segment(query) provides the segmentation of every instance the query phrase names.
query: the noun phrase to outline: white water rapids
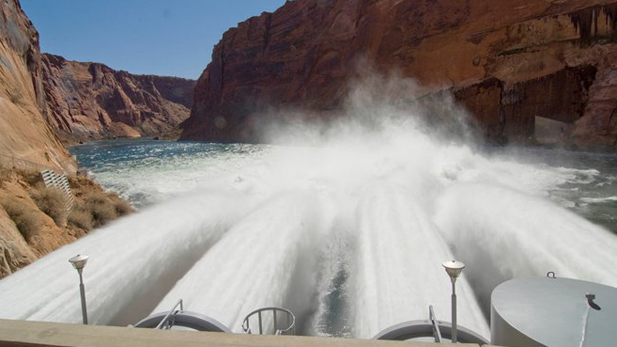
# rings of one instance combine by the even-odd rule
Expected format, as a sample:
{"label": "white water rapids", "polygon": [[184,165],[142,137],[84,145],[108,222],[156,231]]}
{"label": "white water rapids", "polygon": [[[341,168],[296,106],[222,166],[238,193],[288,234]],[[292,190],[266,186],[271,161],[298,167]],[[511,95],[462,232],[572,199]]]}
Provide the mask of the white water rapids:
{"label": "white water rapids", "polygon": [[545,272],[617,286],[617,271],[613,265],[617,254],[617,236],[546,199],[546,191],[577,178],[576,170],[528,165],[509,160],[484,156],[461,144],[448,144],[412,127],[396,127],[375,134],[349,135],[308,146],[251,146],[249,153],[223,149],[212,155],[176,158],[148,158],[148,165],[126,163],[118,176],[100,178],[135,189],[138,183],[158,190],[153,200],[162,201],[96,231],[0,281],[0,318],[80,323],[81,317],[77,275],[66,260],[79,253],[91,255],[84,273],[90,321],[95,324],[131,324],[152,312],[167,311],[181,298],[186,309],[211,316],[238,332],[244,315],[261,306],[285,306],[295,311],[304,334],[349,336],[369,338],[385,328],[404,321],[428,318],[428,304],[434,305],[438,319],[450,321],[450,284],[441,262],[457,258],[468,265],[457,284],[459,324],[488,337],[488,327],[485,315],[491,290],[502,281],[518,276],[545,276]]}

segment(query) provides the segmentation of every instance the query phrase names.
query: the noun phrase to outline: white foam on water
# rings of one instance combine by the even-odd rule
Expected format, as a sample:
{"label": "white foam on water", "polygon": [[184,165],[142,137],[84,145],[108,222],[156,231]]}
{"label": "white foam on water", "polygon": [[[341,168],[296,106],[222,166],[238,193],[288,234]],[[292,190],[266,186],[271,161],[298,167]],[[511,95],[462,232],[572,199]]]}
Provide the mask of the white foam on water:
{"label": "white foam on water", "polygon": [[610,197],[594,198],[581,198],[580,200],[586,203],[599,204],[609,202],[616,202],[617,200],[617,196],[608,196]]}
{"label": "white foam on water", "polygon": [[[115,191],[139,207],[163,202],[201,188],[205,189],[213,187],[227,187],[235,183],[238,174],[247,170],[253,170],[258,167],[264,152],[268,152],[269,146],[262,145],[258,146],[241,144],[214,144],[211,149],[201,144],[180,142],[167,146],[167,154],[163,142],[156,142],[154,149],[145,149],[131,148],[130,154],[124,154],[126,161],[120,161],[99,165],[93,173],[98,182],[107,188]],[[122,152],[115,151],[116,155],[123,156]]]}

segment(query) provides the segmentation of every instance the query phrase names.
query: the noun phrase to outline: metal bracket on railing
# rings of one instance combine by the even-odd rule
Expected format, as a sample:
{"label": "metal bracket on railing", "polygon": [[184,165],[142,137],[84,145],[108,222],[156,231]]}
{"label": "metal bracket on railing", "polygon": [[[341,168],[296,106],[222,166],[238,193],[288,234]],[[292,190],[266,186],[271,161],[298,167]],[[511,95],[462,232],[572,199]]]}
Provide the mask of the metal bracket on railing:
{"label": "metal bracket on railing", "polygon": [[180,307],[179,313],[183,311],[183,301],[181,298],[164,317],[156,327],[155,329],[170,329],[173,325],[173,321],[172,319],[171,324],[167,324],[169,320],[172,315],[173,314],[177,313],[176,309],[179,305]]}
{"label": "metal bracket on railing", "polygon": [[442,342],[442,338],[441,333],[438,322],[436,318],[432,305],[429,305],[429,318],[431,322],[433,330],[433,333],[435,340],[436,343],[440,343]]}
{"label": "metal bracket on railing", "polygon": [[[292,312],[284,308],[274,307],[265,307],[253,311],[246,316],[243,322],[242,326],[244,333],[252,334],[252,330],[250,327],[250,318],[257,315],[259,331],[260,335],[264,334],[264,320],[263,313],[272,312],[272,333],[275,335],[295,335],[295,317]],[[284,315],[285,322],[281,323],[281,319],[280,314]],[[286,324],[282,328],[278,328],[280,324]]]}

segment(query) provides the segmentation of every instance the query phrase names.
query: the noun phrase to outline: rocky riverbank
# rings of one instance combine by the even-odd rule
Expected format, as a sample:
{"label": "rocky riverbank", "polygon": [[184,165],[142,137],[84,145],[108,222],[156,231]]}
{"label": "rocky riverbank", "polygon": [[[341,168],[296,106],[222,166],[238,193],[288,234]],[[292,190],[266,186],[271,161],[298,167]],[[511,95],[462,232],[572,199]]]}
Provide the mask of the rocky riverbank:
{"label": "rocky riverbank", "polygon": [[10,169],[0,169],[0,278],[7,276],[48,253],[85,235],[93,229],[104,225],[111,221],[134,211],[130,205],[113,193],[106,192],[89,178],[77,176],[69,178],[71,190],[74,197],[72,208],[67,209],[66,198],[58,189],[46,187],[38,171],[29,171]]}

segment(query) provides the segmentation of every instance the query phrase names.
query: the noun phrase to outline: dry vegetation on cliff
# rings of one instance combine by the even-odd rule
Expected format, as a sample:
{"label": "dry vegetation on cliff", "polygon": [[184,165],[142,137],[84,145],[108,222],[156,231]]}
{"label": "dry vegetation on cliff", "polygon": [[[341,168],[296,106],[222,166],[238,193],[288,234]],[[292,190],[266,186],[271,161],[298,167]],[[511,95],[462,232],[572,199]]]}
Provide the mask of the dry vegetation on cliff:
{"label": "dry vegetation on cliff", "polygon": [[81,229],[87,232],[93,229],[102,226],[111,221],[134,211],[134,210],[129,204],[113,193],[107,193],[102,190],[101,187],[89,179],[84,177],[76,177],[70,179],[71,188],[76,198],[76,202],[68,217],[68,226],[74,228]]}
{"label": "dry vegetation on cliff", "polygon": [[0,279],[59,247],[72,242],[96,228],[133,211],[130,205],[113,193],[108,193],[87,177],[73,177],[69,179],[71,189],[75,198],[72,208],[67,213],[65,197],[60,191],[45,186],[38,172],[28,171],[0,169]]}

